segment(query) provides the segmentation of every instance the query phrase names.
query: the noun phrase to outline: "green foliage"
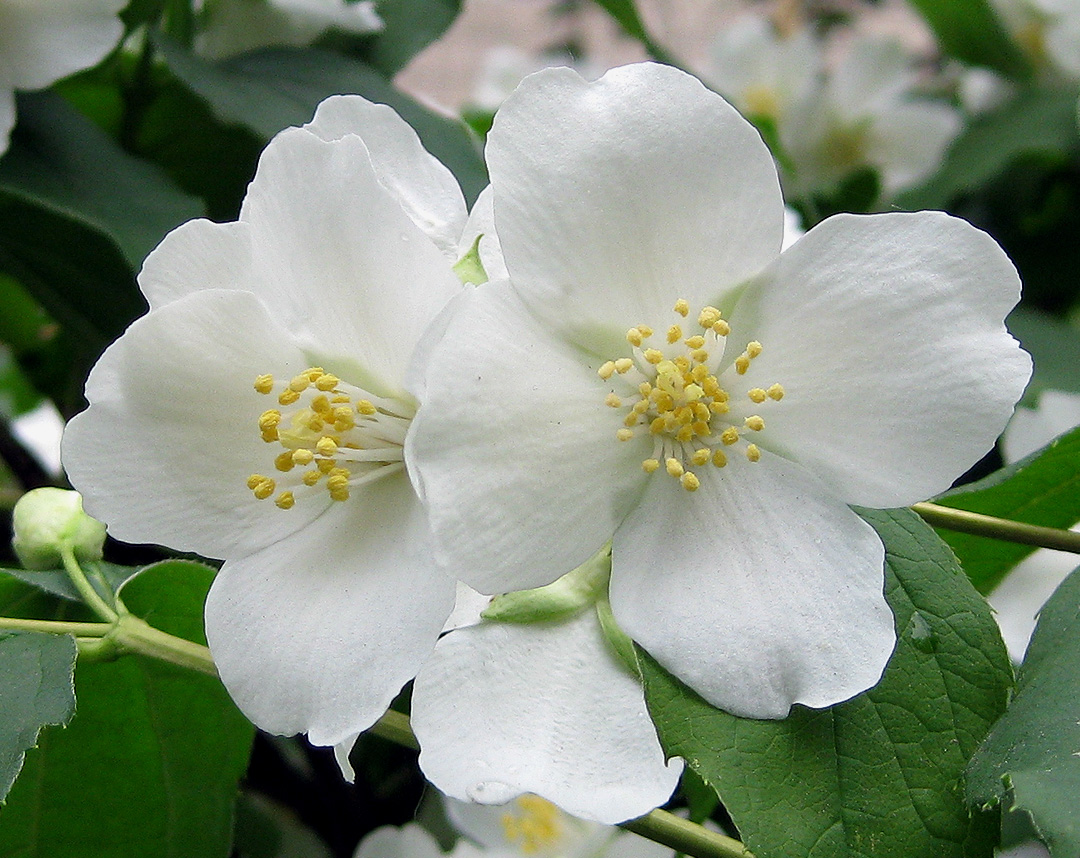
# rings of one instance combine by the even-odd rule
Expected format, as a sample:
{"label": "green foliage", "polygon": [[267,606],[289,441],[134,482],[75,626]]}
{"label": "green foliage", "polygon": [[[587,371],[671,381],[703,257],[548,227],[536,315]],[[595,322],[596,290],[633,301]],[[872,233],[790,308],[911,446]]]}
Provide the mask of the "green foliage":
{"label": "green foliage", "polygon": [[377,5],[378,13],[385,26],[380,32],[366,38],[362,56],[365,61],[388,79],[401,70],[416,53],[439,38],[451,25],[461,10],[461,0],[381,0]]}
{"label": "green foliage", "polygon": [[288,48],[259,50],[218,64],[207,63],[162,37],[160,46],[171,69],[191,90],[202,96],[221,119],[241,124],[267,139],[286,127],[310,121],[319,102],[332,94],[357,93],[372,101],[391,105],[416,131],[427,149],[455,173],[470,204],[487,183],[486,171],[477,146],[464,124],[435,114],[398,91],[370,66],[349,58],[317,50]]}
{"label": "green foliage", "polygon": [[988,0],[912,0],[912,4],[923,16],[934,32],[944,53],[963,62],[992,69],[1008,76],[1027,77],[1031,70],[1024,56],[1002,27]]}
{"label": "green foliage", "polygon": [[993,817],[969,814],[962,795],[961,778],[966,762],[1004,708],[1012,676],[1004,646],[985,602],[974,592],[945,546],[912,513],[905,511],[864,511],[886,546],[886,594],[895,615],[900,640],[880,683],[870,691],[830,709],[815,711],[798,707],[783,722],[741,719],[711,707],[646,656],[642,658],[648,705],[667,753],[683,756],[694,771],[716,790],[749,848],[760,858],[807,856],[811,858],[935,858],[991,856],[995,838]]}
{"label": "green foliage", "polygon": [[1080,570],[1075,571],[1058,588],[1042,610],[1017,681],[1016,692],[1007,711],[970,762],[967,790],[969,801],[983,805],[1000,805],[1025,811],[1055,858],[1080,855],[1080,756],[1080,721],[1077,717],[1076,701],[1080,695]]}
{"label": "green foliage", "polygon": [[1039,393],[1047,389],[1070,391],[1080,393],[1080,373],[1076,372],[1080,364],[1080,330],[1056,317],[1040,311],[1019,307],[1008,317],[1008,328],[1033,358],[1034,368],[1032,378],[1025,392],[1024,401],[1034,406]]}
{"label": "green foliage", "polygon": [[[230,853],[237,782],[246,767],[253,727],[237,712],[218,680],[135,655],[109,663],[80,662],[75,675],[79,711],[65,730],[43,733],[38,748],[28,754],[24,770],[0,815],[0,854],[21,858],[142,858],[147,855],[178,858],[226,856]],[[186,561],[167,561],[147,568],[123,587],[121,595],[130,610],[164,631],[198,641],[202,640],[202,605],[214,572],[208,567]]]}
{"label": "green foliage", "polygon": [[[1057,439],[1042,450],[982,480],[951,491],[935,500],[942,505],[1031,524],[1057,528],[1069,528],[1080,519],[1080,428]],[[960,560],[965,572],[980,592],[989,593],[1015,564],[1035,550],[1033,546],[1001,541],[950,531],[941,531],[942,536]]]}
{"label": "green foliage", "polygon": [[55,636],[29,632],[0,632],[0,752],[0,802],[6,797],[22,766],[25,751],[35,745],[42,726],[66,724],[75,711],[73,679],[76,651],[74,639],[69,636]]}

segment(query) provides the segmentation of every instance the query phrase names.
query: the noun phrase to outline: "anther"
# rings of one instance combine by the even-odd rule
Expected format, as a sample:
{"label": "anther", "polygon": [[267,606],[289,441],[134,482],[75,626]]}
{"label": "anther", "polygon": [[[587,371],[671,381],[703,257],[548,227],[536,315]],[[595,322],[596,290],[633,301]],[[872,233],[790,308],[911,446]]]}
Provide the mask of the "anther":
{"label": "anther", "polygon": [[254,389],[261,394],[269,394],[273,387],[274,382],[272,374],[263,374],[256,377],[254,384]]}
{"label": "anther", "polygon": [[640,332],[643,338],[647,339],[652,336],[654,332],[652,328],[646,325],[637,325],[636,327]]}
{"label": "anther", "polygon": [[314,381],[316,388],[321,391],[328,392],[336,388],[340,381],[340,379],[333,375],[329,374],[323,374]]}
{"label": "anther", "polygon": [[284,491],[275,499],[275,503],[280,509],[287,510],[292,508],[295,504],[295,499],[293,493],[289,491]]}
{"label": "anther", "polygon": [[664,357],[663,353],[655,349],[647,349],[642,353],[646,361],[651,364],[656,365],[663,361]]}
{"label": "anther", "polygon": [[722,449],[717,448],[713,451],[712,460],[713,465],[719,468],[725,467],[727,463],[727,458]]}
{"label": "anther", "polygon": [[627,342],[634,346],[641,346],[643,339],[642,332],[637,327],[631,328],[626,332],[626,338]]}
{"label": "anther", "polygon": [[681,477],[684,473],[684,466],[678,459],[671,457],[666,459],[665,463],[665,467],[668,474],[673,477]]}
{"label": "anther", "polygon": [[291,451],[285,451],[277,456],[275,459],[275,465],[276,469],[282,472],[287,472],[293,469],[296,464]]}
{"label": "anther", "polygon": [[754,462],[759,462],[761,455],[759,448],[754,444],[749,444],[746,449],[746,455],[749,461]]}
{"label": "anther", "polygon": [[712,451],[707,448],[701,448],[694,452],[691,458],[692,463],[699,466],[706,464],[710,459]]}
{"label": "anther", "polygon": [[683,334],[681,327],[678,325],[672,325],[668,330],[666,338],[669,344],[673,344],[677,342],[682,338]]}
{"label": "anther", "polygon": [[369,400],[359,400],[356,404],[356,409],[358,413],[367,416],[374,416],[377,412],[376,407]]}
{"label": "anther", "polygon": [[712,326],[712,330],[717,336],[726,337],[730,334],[730,327],[728,323],[722,319],[715,322]]}
{"label": "anther", "polygon": [[634,437],[634,433],[632,429],[628,428],[621,428],[616,432],[616,436],[619,441],[627,441]]}
{"label": "anther", "polygon": [[739,438],[739,434],[737,428],[729,425],[720,435],[722,443],[728,446],[735,444]]}
{"label": "anther", "polygon": [[650,458],[642,461],[642,469],[649,474],[653,473],[660,468],[660,462],[654,458]]}
{"label": "anther", "polygon": [[699,312],[698,321],[699,326],[705,329],[711,328],[714,325],[721,319],[721,313],[717,308],[710,306],[706,306]]}
{"label": "anther", "polygon": [[775,383],[768,389],[767,394],[772,400],[779,401],[785,396],[785,390],[779,383]]}
{"label": "anther", "polygon": [[615,370],[620,374],[624,374],[630,370],[633,366],[633,360],[629,358],[621,358],[613,362]]}
{"label": "anther", "polygon": [[292,451],[291,458],[294,463],[301,466],[305,466],[311,463],[314,458],[314,453],[310,450],[305,448]]}
{"label": "anther", "polygon": [[316,449],[319,454],[329,457],[334,455],[339,447],[337,443],[331,436],[322,436],[316,444]]}
{"label": "anther", "polygon": [[764,429],[765,424],[763,418],[757,415],[748,416],[744,421],[744,425],[749,429],[753,431],[760,431]]}
{"label": "anther", "polygon": [[701,349],[705,343],[704,336],[696,335],[685,339],[685,345],[691,349]]}
{"label": "anther", "polygon": [[752,341],[746,347],[746,354],[752,359],[760,355],[762,351],[762,346],[760,342]]}
{"label": "anther", "polygon": [[684,318],[688,316],[689,312],[689,303],[684,299],[678,299],[675,303],[673,310]]}
{"label": "anther", "polygon": [[607,361],[601,365],[597,371],[599,376],[604,380],[609,380],[616,370],[614,361]]}
{"label": "anther", "polygon": [[280,405],[290,405],[299,400],[301,394],[290,388],[288,388],[279,394],[278,401]]}
{"label": "anther", "polygon": [[610,407],[616,408],[622,405],[621,399],[614,393],[610,391],[605,398],[605,404]]}
{"label": "anther", "polygon": [[288,387],[289,389],[298,393],[303,392],[311,383],[311,379],[304,373],[293,378],[289,383]]}
{"label": "anther", "polygon": [[700,486],[700,481],[693,472],[685,471],[680,478],[680,483],[685,490],[692,492],[697,490]]}
{"label": "anther", "polygon": [[258,423],[260,430],[265,431],[275,428],[280,424],[282,415],[277,409],[269,409],[260,415]]}
{"label": "anther", "polygon": [[753,402],[757,404],[764,402],[768,395],[764,389],[758,388],[754,388],[747,391],[748,398]]}

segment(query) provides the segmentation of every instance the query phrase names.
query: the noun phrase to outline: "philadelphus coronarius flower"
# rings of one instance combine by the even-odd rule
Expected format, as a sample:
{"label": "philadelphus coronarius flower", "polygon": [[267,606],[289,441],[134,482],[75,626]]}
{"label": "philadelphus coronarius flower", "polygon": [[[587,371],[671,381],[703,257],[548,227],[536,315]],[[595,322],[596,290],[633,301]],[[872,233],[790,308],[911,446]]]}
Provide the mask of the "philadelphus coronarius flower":
{"label": "philadelphus coronarius flower", "polygon": [[375,721],[429,653],[454,603],[455,583],[434,568],[424,515],[405,474],[402,449],[419,402],[404,387],[407,368],[428,324],[462,288],[453,268],[468,215],[456,181],[391,109],[354,97],[334,97],[322,104],[311,124],[281,132],[266,148],[236,223],[190,222],[171,233],[146,261],[139,281],[151,307],[100,359],[85,386],[90,408],[69,424],[62,453],[71,480],[84,489],[86,507],[120,540],[163,544],[225,560],[205,604],[207,637],[222,679],[242,709],[257,725],[277,733],[307,732],[313,743],[327,745],[345,741]]}
{"label": "philadelphus coronarius flower", "polygon": [[[938,213],[833,216],[807,233],[781,255],[783,204],[772,158],[756,132],[733,108],[690,76],[668,67],[643,64],[618,68],[592,84],[566,69],[545,70],[526,79],[500,110],[487,144],[496,229],[510,280],[483,285],[465,297],[427,363],[424,405],[406,442],[406,461],[428,509],[439,565],[481,592],[498,593],[547,585],[611,542],[610,604],[617,624],[659,662],[716,706],[749,718],[783,718],[794,703],[822,708],[875,685],[894,646],[893,618],[883,595],[883,547],[876,533],[847,506],[898,507],[939,492],[991,447],[1030,374],[1030,360],[1005,330],[1002,319],[1020,296],[1016,270],[993,240],[963,221]],[[476,784],[495,777],[477,769]]]}
{"label": "philadelphus coronarius flower", "polygon": [[125,0],[0,0],[0,154],[7,150],[10,132],[15,123],[15,107],[14,90],[38,90],[75,72],[95,65],[118,44],[123,33],[123,26],[117,15],[127,5]]}

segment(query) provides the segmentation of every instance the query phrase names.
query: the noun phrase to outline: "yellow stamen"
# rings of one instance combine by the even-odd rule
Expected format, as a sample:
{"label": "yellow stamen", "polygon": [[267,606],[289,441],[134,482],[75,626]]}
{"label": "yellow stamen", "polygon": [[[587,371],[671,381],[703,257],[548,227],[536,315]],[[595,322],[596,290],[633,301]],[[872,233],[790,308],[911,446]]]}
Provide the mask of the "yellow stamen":
{"label": "yellow stamen", "polygon": [[746,451],[746,455],[749,461],[754,462],[759,462],[761,455],[759,448],[754,444],[748,444]]}
{"label": "yellow stamen", "polygon": [[255,380],[254,385],[254,389],[261,394],[269,394],[273,387],[274,382],[272,374],[264,374],[258,376]]}
{"label": "yellow stamen", "polygon": [[768,396],[775,401],[779,401],[785,396],[785,390],[780,384],[776,383],[771,385],[767,392]]}
{"label": "yellow stamen", "polygon": [[689,312],[689,303],[684,299],[678,299],[675,303],[673,310],[684,318],[688,316]]}
{"label": "yellow stamen", "polygon": [[668,457],[665,462],[666,472],[673,477],[681,477],[684,473],[684,465],[677,459],[672,457]]}
{"label": "yellow stamen", "polygon": [[764,402],[768,395],[764,389],[760,388],[753,388],[746,393],[751,401],[757,404]]}
{"label": "yellow stamen", "polygon": [[691,472],[687,471],[680,477],[680,482],[685,490],[692,492],[697,490],[700,486],[700,482],[696,475]]}
{"label": "yellow stamen", "polygon": [[645,472],[651,474],[660,468],[660,462],[654,458],[644,459],[642,463],[642,468]]}
{"label": "yellow stamen", "polygon": [[295,504],[295,499],[293,493],[289,491],[284,491],[276,498],[275,503],[280,509],[287,510],[292,508]]}
{"label": "yellow stamen", "polygon": [[613,391],[607,394],[605,400],[605,404],[614,408],[622,406],[622,400]]}
{"label": "yellow stamen", "polygon": [[761,431],[765,425],[763,418],[757,415],[753,415],[744,419],[744,423],[747,428],[753,431]]}
{"label": "yellow stamen", "polygon": [[622,428],[617,431],[616,434],[617,439],[621,441],[627,441],[634,437],[634,433],[632,429],[628,428]]}

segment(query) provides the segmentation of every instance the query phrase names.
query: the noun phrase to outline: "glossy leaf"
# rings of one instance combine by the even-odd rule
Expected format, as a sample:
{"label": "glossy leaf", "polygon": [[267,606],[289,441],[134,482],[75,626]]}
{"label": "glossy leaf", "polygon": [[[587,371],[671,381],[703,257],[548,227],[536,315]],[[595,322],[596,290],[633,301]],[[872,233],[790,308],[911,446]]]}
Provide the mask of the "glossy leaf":
{"label": "glossy leaf", "polygon": [[[1080,521],[1080,428],[1062,436],[1040,451],[979,481],[951,491],[935,500],[938,504],[1031,524],[1066,529]],[[968,576],[980,592],[989,593],[1015,564],[1034,551],[1034,547],[941,529],[940,534],[956,554]]]}
{"label": "glossy leaf", "polygon": [[1076,702],[1080,694],[1080,570],[1075,571],[1058,588],[1042,610],[1026,656],[1018,676],[1016,691],[1007,711],[970,763],[967,793],[970,801],[982,805],[996,805],[1005,801],[1005,809],[1019,809],[1029,814],[1034,827],[1056,858],[1066,858],[1080,854],[1080,760],[1080,724]]}
{"label": "glossy leaf", "polygon": [[1029,64],[1017,46],[1006,33],[987,0],[912,0],[912,4],[924,17],[934,32],[944,53],[968,64],[988,67],[1009,76],[1024,77],[1030,73]]}
{"label": "glossy leaf", "polygon": [[828,710],[798,708],[783,722],[740,719],[712,707],[645,657],[643,663],[647,700],[663,745],[670,754],[678,754],[715,789],[756,858],[893,858],[972,858],[991,855],[997,827],[992,816],[970,816],[962,795],[961,777],[968,759],[1004,708],[1012,676],[1007,656],[986,603],[975,593],[944,545],[910,511],[864,511],[864,517],[878,530],[886,547],[886,594],[895,615],[899,642],[882,680],[874,689]]}

